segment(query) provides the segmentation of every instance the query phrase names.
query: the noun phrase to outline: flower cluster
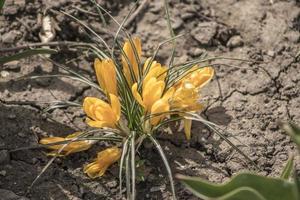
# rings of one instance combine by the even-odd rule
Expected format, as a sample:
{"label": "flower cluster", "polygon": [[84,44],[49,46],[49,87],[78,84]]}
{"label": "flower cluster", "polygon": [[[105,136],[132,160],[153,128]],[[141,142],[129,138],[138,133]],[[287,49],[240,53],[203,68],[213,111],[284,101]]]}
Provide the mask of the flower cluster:
{"label": "flower cluster", "polygon": [[[85,97],[83,104],[83,109],[86,115],[86,122],[90,127],[97,128],[108,128],[115,129],[122,133],[122,137],[128,137],[132,130],[136,132],[137,136],[141,136],[147,134],[152,134],[161,123],[175,115],[184,120],[185,135],[188,140],[191,138],[191,120],[185,119],[186,113],[200,111],[204,106],[199,102],[200,96],[199,91],[204,86],[212,79],[214,72],[213,67],[200,67],[196,65],[187,68],[177,75],[168,67],[163,65],[151,58],[146,59],[143,65],[141,64],[142,54],[141,42],[139,38],[135,38],[126,40],[122,50],[121,61],[121,66],[114,60],[110,58],[95,59],[94,66],[98,82],[103,93],[106,97],[106,101],[95,97]],[[98,153],[97,157],[94,162],[85,166],[84,171],[91,178],[102,176],[108,167],[119,160],[122,152],[116,145]],[[66,155],[88,149],[93,144],[87,141],[72,141],[63,147],[63,144],[48,146],[55,151],[50,154],[55,155],[62,148],[60,155]],[[40,143],[47,144],[68,140],[76,137],[78,134],[64,138],[53,137],[41,139]]]}

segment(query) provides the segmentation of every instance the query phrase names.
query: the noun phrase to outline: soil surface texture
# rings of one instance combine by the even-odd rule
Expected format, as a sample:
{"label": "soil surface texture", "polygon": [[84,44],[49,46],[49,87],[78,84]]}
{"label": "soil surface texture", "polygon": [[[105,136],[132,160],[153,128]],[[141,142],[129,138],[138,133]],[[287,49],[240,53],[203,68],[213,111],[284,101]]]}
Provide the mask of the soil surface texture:
{"label": "soil surface texture", "polygon": [[[203,117],[219,125],[229,133],[227,137],[257,164],[261,175],[278,176],[290,155],[296,152],[294,144],[279,126],[279,122],[290,120],[300,125],[300,65],[295,57],[299,50],[300,32],[300,2],[296,0],[177,0],[173,0],[169,3],[172,25],[176,35],[183,34],[177,41],[175,64],[198,58],[206,53],[210,56],[220,56],[249,60],[253,62],[226,60],[219,60],[215,62],[216,77],[200,92],[207,107],[202,113]],[[53,75],[63,71],[38,55],[30,58],[12,62],[0,68],[0,200],[50,200],[81,199],[85,200],[108,199],[123,199],[119,196],[118,179],[118,165],[113,165],[101,179],[90,180],[83,172],[82,167],[93,159],[98,151],[106,147],[107,143],[99,143],[87,151],[56,159],[48,169],[29,190],[30,185],[50,159],[45,153],[46,149],[24,149],[15,151],[15,149],[37,145],[40,138],[47,136],[63,136],[85,127],[84,114],[79,108],[55,109],[49,113],[44,112],[48,102],[59,100],[75,101],[81,103],[84,97],[98,94],[88,86],[74,80],[57,78],[29,79],[23,77],[39,75]],[[95,7],[91,1],[71,0],[6,0],[0,19],[0,49],[9,48],[39,42],[43,39],[43,21],[47,16],[51,25],[52,41],[62,41],[87,42],[95,38],[87,33],[77,22],[60,12],[62,10],[73,15],[91,27],[111,45],[118,26],[106,15],[107,26],[103,25]],[[162,133],[157,136],[169,160],[173,173],[202,177],[214,182],[223,182],[241,170],[252,170],[253,166],[241,155],[235,151],[224,141],[200,123],[193,122],[191,142],[186,141],[182,130],[172,130],[173,134]],[[162,1],[158,0],[148,1],[140,0],[140,11],[133,10],[133,15],[125,25],[129,32],[141,38],[144,58],[151,56],[159,43],[170,37]],[[150,146],[142,150],[141,154],[145,161],[145,181],[137,181],[137,199],[171,199],[170,187],[164,166],[154,148]],[[60,53],[50,56],[54,61],[67,65],[79,73],[95,81],[92,56],[61,47]],[[117,21],[121,22],[133,6],[133,1],[109,1],[97,0],[101,5],[108,10]],[[179,199],[197,199],[176,179],[176,192]],[[163,45],[157,56],[157,60],[167,64],[171,52],[172,44]],[[13,52],[0,52],[1,57]],[[296,164],[299,168],[299,157]]]}

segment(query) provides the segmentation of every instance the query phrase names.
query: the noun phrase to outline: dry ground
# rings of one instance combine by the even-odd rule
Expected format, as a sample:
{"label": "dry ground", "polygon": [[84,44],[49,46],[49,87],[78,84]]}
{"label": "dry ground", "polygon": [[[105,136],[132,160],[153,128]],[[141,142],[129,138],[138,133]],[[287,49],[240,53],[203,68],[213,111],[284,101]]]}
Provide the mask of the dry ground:
{"label": "dry ground", "polygon": [[[196,58],[206,51],[211,56],[222,56],[255,60],[251,63],[227,61],[218,61],[227,66],[219,65],[215,67],[217,75],[202,94],[208,105],[203,115],[236,136],[244,145],[239,147],[260,166],[260,173],[275,176],[279,174],[289,155],[294,152],[294,146],[278,126],[279,120],[291,120],[300,124],[300,66],[294,57],[299,50],[300,24],[300,3],[296,0],[274,0],[273,4],[268,0],[187,0],[177,1],[173,0],[170,5],[173,27],[176,33],[186,35],[177,40],[176,63]],[[114,166],[102,179],[90,180],[83,173],[81,167],[92,158],[97,150],[103,148],[106,144],[100,144],[88,151],[57,160],[34,186],[29,194],[25,195],[27,188],[49,159],[41,150],[25,150],[10,153],[6,150],[37,144],[38,138],[49,135],[65,135],[85,125],[82,121],[83,113],[79,109],[56,110],[47,115],[41,112],[45,105],[34,101],[51,101],[56,99],[81,101],[83,97],[95,93],[89,87],[70,80],[47,79],[39,80],[21,80],[16,78],[31,75],[56,74],[59,69],[37,57],[34,57],[1,67],[0,83],[0,150],[0,185],[0,200],[17,199],[63,199],[115,199],[118,191],[118,167]],[[105,37],[106,41],[111,42],[110,33],[103,33],[103,27],[96,16],[78,11],[76,7],[95,13],[96,11],[88,1],[48,0],[8,0],[0,17],[0,49],[40,41],[38,35],[41,28],[39,20],[45,10],[52,17],[56,25],[56,36],[53,40],[87,41],[88,37],[75,22],[61,14],[50,10],[66,10],[86,22]],[[216,182],[224,181],[237,172],[252,167],[242,156],[233,151],[227,144],[200,124],[194,123],[192,140],[189,145],[185,142],[183,133],[177,132],[172,135],[160,134],[160,140],[166,152],[174,173],[179,173],[203,177]],[[127,27],[130,32],[142,38],[144,55],[149,57],[158,43],[169,37],[162,1],[152,0]],[[154,150],[150,148],[143,151],[146,162],[146,181],[138,183],[138,199],[170,199],[169,187],[163,166]],[[93,79],[92,58],[69,60],[81,54],[64,51],[60,54],[52,57],[60,63],[68,62],[73,69]],[[131,1],[99,1],[104,7],[111,11],[118,21],[122,20],[132,5]],[[178,181],[176,187],[179,199],[196,199]],[[159,61],[166,63],[172,46],[164,46],[158,56]],[[114,32],[118,27],[109,19],[107,30]],[[240,144],[236,139],[231,138],[235,144]]]}

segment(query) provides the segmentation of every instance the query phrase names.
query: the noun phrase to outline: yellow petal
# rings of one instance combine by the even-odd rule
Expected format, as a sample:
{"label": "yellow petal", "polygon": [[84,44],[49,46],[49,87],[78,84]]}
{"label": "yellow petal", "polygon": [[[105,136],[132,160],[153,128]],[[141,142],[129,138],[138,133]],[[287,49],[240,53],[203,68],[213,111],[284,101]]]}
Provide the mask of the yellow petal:
{"label": "yellow petal", "polygon": [[176,88],[172,87],[171,88],[170,87],[164,95],[163,94],[163,99],[167,101],[171,98],[172,98],[173,94],[174,96],[175,89]]}
{"label": "yellow petal", "polygon": [[94,179],[103,175],[107,169],[107,167],[106,166],[102,166],[97,163],[99,162],[95,162],[91,163],[84,167],[84,173],[86,173],[90,178]]}
{"label": "yellow petal", "polygon": [[214,69],[211,67],[203,67],[205,68],[201,68],[192,73],[190,77],[191,82],[197,87],[200,88],[204,87],[212,78],[214,75]]}
{"label": "yellow petal", "polygon": [[110,166],[119,160],[121,155],[121,151],[119,148],[115,147],[110,147],[112,148],[108,148],[98,153],[96,158],[95,161],[89,164],[84,167],[84,173],[87,173],[90,178],[94,178],[102,176],[105,172],[109,166]]}
{"label": "yellow petal", "polygon": [[105,59],[102,61],[98,60],[100,59],[95,59],[94,65],[96,73],[97,79],[102,89],[107,93],[111,93],[117,95],[117,84],[115,66],[112,60],[110,59]]}
{"label": "yellow petal", "polygon": [[111,93],[112,94],[117,95],[117,85],[116,72],[115,65],[111,59],[107,59],[103,61],[103,72],[102,76],[104,79],[106,89],[105,89],[107,93]]}
{"label": "yellow petal", "polygon": [[186,137],[187,140],[190,140],[191,138],[191,132],[192,120],[188,119],[184,119],[184,130]]}
{"label": "yellow petal", "polygon": [[138,103],[144,107],[145,109],[145,104],[143,102],[142,98],[138,92],[137,88],[138,86],[136,82],[134,85],[133,83],[132,89],[132,93],[134,97],[138,102]]}
{"label": "yellow petal", "polygon": [[[52,143],[56,143],[65,141],[66,140],[62,137],[46,137],[48,138],[43,138],[38,142],[41,144],[47,145]],[[50,147],[50,145],[46,147],[49,149],[51,149],[55,150],[60,149],[62,145],[51,145]]]}
{"label": "yellow petal", "polygon": [[152,116],[150,121],[152,125],[156,125],[168,114],[165,112],[168,112],[170,108],[170,107],[167,101],[163,99],[159,99],[161,100],[156,101],[153,105],[151,109],[151,115],[154,115]]}
{"label": "yellow petal", "polygon": [[117,117],[117,121],[118,120],[120,119],[121,111],[121,107],[120,102],[118,98],[118,97],[113,94],[110,94],[111,107],[114,113]]}
{"label": "yellow petal", "polygon": [[[81,134],[83,134],[80,132],[76,132],[72,134],[71,134],[64,138],[62,137],[53,137],[43,138],[38,142],[41,144],[50,145],[46,147],[49,149],[56,150],[52,152],[47,155],[56,156],[66,156],[72,153],[74,153],[86,150],[90,148],[91,147],[91,143],[85,140],[81,141],[68,141],[70,140],[77,137]],[[51,145],[52,143],[56,143],[59,142],[66,142],[58,145]],[[58,151],[61,150],[61,151],[58,155]]]}
{"label": "yellow petal", "polygon": [[101,128],[106,127],[115,128],[115,124],[113,124],[109,122],[105,121],[97,121],[87,118],[86,117],[86,122],[89,126],[97,128]]}
{"label": "yellow petal", "polygon": [[[139,79],[138,60],[137,62],[136,56],[134,52],[134,48],[135,49],[138,57],[140,59],[142,52],[141,46],[141,42],[139,38],[134,38],[132,39],[133,45],[131,45],[130,41],[127,41],[124,43],[123,50],[127,58],[127,60],[122,54],[122,61],[124,73],[126,72],[128,75],[128,72],[132,71],[135,76],[136,79]],[[130,79],[127,79],[128,83],[132,83],[134,81]],[[128,63],[129,61],[130,65]],[[130,68],[131,67],[133,68]]]}
{"label": "yellow petal", "polygon": [[97,57],[94,62],[94,67],[96,74],[97,79],[100,86],[103,87],[104,87],[104,83],[101,70],[102,68],[102,63]]}
{"label": "yellow petal", "polygon": [[[156,80],[156,78],[151,78],[149,81],[143,89],[143,101],[146,107],[146,111],[150,111],[152,106],[155,102],[161,98],[165,85],[164,81],[156,81]],[[151,79],[154,80],[155,80],[155,81],[151,81]]]}
{"label": "yellow petal", "polygon": [[95,114],[97,110],[101,112],[101,110],[104,110],[111,109],[110,105],[108,104],[104,101],[100,99],[93,97],[87,97],[84,99],[83,106],[84,111],[87,115],[87,116],[94,120],[97,120],[97,118]]}

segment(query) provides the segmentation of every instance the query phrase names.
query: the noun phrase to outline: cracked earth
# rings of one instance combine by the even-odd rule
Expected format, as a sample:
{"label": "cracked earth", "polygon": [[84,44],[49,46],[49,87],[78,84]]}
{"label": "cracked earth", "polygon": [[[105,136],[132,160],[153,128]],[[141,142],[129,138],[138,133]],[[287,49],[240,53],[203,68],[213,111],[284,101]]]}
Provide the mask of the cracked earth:
{"label": "cracked earth", "polygon": [[[203,117],[219,125],[229,133],[228,138],[256,163],[262,175],[278,176],[290,155],[296,152],[295,147],[285,133],[280,129],[279,122],[289,120],[300,124],[300,65],[295,56],[299,50],[300,32],[300,3],[296,0],[283,1],[275,0],[273,4],[266,0],[229,0],[201,1],[186,0],[170,2],[172,24],[176,34],[184,34],[177,42],[175,63],[180,63],[197,58],[206,52],[210,56],[219,56],[243,59],[250,61],[217,60],[214,64],[216,75],[213,81],[200,93],[207,107],[202,113]],[[40,137],[55,135],[66,135],[85,126],[83,122],[83,112],[76,108],[56,109],[48,113],[43,112],[46,102],[57,100],[66,100],[80,102],[85,96],[97,94],[91,88],[81,83],[65,79],[23,79],[28,76],[57,74],[59,69],[38,56],[1,66],[0,89],[0,183],[1,200],[6,200],[10,198],[39,200],[44,199],[116,199],[118,191],[118,166],[113,166],[103,178],[96,180],[89,180],[83,173],[81,167],[90,160],[97,151],[105,147],[106,143],[100,143],[88,151],[62,158],[58,158],[27,194],[27,189],[49,159],[41,149],[32,149],[13,151],[14,149],[36,145]],[[174,134],[160,133],[158,137],[167,155],[174,173],[203,177],[213,182],[222,182],[241,170],[250,170],[254,167],[215,134],[199,123],[193,122],[191,142],[187,143],[181,130],[175,129],[169,130]],[[8,0],[0,18],[0,49],[39,41],[38,33],[40,29],[38,19],[45,9],[65,10],[88,23],[110,43],[112,42],[109,33],[104,34],[96,16],[96,11],[88,1],[69,1],[65,0],[47,1]],[[150,0],[143,9],[127,26],[128,31],[142,38],[144,57],[151,56],[158,43],[170,37],[164,17],[163,2]],[[144,150],[146,180],[138,182],[138,199],[170,199],[171,195],[163,164],[157,159],[158,155],[151,146]],[[87,41],[87,37],[80,29],[79,25],[60,13],[49,12],[57,27],[55,40]],[[53,59],[60,63],[66,63],[79,73],[94,80],[92,62],[92,58],[84,58],[77,53],[64,52],[58,55],[53,55]],[[132,6],[130,1],[100,1],[110,12],[120,23]],[[197,199],[177,181],[176,190],[179,199]],[[167,63],[172,45],[164,45],[159,53],[158,60],[163,63]],[[108,30],[112,32],[118,28],[108,19]],[[75,6],[90,12],[85,14],[75,9]],[[299,167],[299,156],[296,156],[296,167]]]}

